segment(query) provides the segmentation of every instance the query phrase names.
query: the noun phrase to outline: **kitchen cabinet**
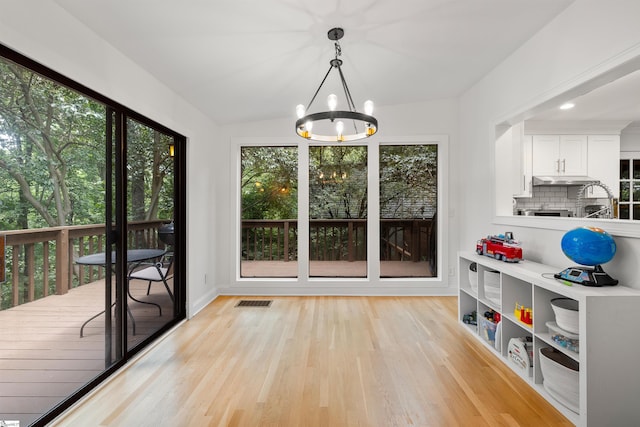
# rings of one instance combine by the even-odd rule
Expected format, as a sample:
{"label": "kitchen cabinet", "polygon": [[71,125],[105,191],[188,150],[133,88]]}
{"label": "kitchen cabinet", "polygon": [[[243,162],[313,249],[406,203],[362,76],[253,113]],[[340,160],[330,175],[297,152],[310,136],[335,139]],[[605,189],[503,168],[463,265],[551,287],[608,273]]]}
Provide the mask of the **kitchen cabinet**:
{"label": "kitchen cabinet", "polygon": [[[630,338],[637,335],[637,308],[640,303],[640,290],[622,286],[596,288],[577,285],[570,286],[549,277],[560,268],[525,260],[514,264],[497,260],[471,252],[460,252],[458,258],[458,317],[461,327],[465,328],[477,342],[486,347],[499,363],[504,363],[523,379],[523,383],[535,390],[574,424],[580,426],[626,426],[637,425],[640,418],[640,406],[638,402],[638,385],[640,381],[640,371],[637,358],[640,353],[640,341]],[[549,392],[549,384],[545,387],[540,351],[545,348],[552,348],[579,364],[577,376],[578,411]],[[567,346],[566,341],[557,339],[556,330],[552,331],[549,325],[556,320],[550,301],[556,298],[570,298],[578,302],[578,345]],[[509,346],[511,339],[528,341],[531,345],[531,359],[528,367],[515,362]],[[501,314],[499,324],[486,323],[483,313],[492,311]],[[530,308],[524,322],[515,315],[518,307]],[[475,368],[481,372],[486,361],[483,355]],[[477,312],[476,325],[470,320],[468,314]],[[486,399],[500,399],[500,396],[486,395]],[[561,376],[556,372],[552,379],[557,380]],[[555,372],[545,371],[549,376]]]}
{"label": "kitchen cabinet", "polygon": [[561,175],[574,176],[587,175],[587,163],[588,147],[586,135],[532,135],[532,174],[535,176],[556,176]]}
{"label": "kitchen cabinet", "polygon": [[[587,165],[588,176],[598,180],[609,188],[614,197],[618,197],[619,191],[620,163],[620,139],[619,135],[588,135],[588,167]],[[591,198],[608,198],[607,192],[601,187],[594,186],[588,188],[584,197]]]}
{"label": "kitchen cabinet", "polygon": [[513,148],[511,161],[513,170],[512,177],[509,181],[512,185],[512,191],[513,197],[532,197],[532,139],[531,135],[523,135],[524,127],[522,123],[512,126],[512,139],[511,143]]}

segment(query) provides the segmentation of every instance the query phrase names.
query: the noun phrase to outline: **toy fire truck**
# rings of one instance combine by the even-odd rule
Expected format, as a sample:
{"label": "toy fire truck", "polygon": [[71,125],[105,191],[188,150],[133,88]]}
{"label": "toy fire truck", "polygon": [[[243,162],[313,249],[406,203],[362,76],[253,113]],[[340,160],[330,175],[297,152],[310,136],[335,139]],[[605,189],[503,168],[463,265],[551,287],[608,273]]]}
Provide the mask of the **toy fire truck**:
{"label": "toy fire truck", "polygon": [[518,242],[513,239],[513,233],[507,232],[503,235],[487,236],[487,238],[483,238],[477,242],[476,251],[479,255],[484,255],[507,262],[518,262],[523,259],[522,250]]}

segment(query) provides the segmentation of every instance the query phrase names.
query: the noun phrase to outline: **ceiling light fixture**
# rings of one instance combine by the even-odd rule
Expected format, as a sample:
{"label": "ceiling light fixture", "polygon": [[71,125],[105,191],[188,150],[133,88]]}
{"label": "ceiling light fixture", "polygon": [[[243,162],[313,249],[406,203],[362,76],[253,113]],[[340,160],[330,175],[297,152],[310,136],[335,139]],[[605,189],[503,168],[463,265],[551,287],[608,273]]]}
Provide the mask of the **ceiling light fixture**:
{"label": "ceiling light fixture", "polygon": [[[330,142],[354,141],[369,137],[375,134],[378,128],[378,123],[376,118],[372,116],[373,108],[373,101],[367,100],[364,104],[364,114],[357,111],[341,68],[343,61],[338,58],[342,53],[338,40],[344,36],[344,30],[340,28],[334,28],[328,31],[328,39],[334,41],[335,51],[335,58],[330,61],[330,67],[311,100],[306,108],[301,104],[297,105],[296,112],[298,118],[295,125],[297,134],[305,139],[317,141]],[[344,91],[348,110],[335,110],[338,106],[338,97],[334,94],[330,94],[327,99],[329,111],[309,113],[311,106],[330,73],[334,68],[338,70],[342,87]]]}

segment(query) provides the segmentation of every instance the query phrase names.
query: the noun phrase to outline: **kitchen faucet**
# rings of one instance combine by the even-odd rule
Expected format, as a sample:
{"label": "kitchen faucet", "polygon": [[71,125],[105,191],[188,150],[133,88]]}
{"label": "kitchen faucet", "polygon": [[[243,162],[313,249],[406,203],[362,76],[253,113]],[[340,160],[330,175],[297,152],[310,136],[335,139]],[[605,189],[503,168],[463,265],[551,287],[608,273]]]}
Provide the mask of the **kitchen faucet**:
{"label": "kitchen faucet", "polygon": [[597,187],[604,189],[607,194],[609,205],[604,207],[601,209],[586,215],[583,214],[582,217],[587,218],[595,217],[600,218],[617,218],[617,209],[618,201],[613,194],[607,185],[598,181],[594,181],[583,185],[578,191],[577,196],[578,199],[577,204],[577,213],[581,213],[584,209],[582,205],[583,203],[584,195],[588,188]]}

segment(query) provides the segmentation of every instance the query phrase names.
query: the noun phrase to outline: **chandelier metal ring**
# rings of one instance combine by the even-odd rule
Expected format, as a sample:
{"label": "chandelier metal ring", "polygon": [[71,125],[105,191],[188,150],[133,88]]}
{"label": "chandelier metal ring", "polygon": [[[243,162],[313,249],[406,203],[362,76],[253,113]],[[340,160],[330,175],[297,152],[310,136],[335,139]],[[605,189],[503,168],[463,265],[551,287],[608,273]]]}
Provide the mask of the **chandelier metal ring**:
{"label": "chandelier metal ring", "polygon": [[[298,135],[306,139],[325,142],[345,142],[359,140],[373,135],[377,131],[378,122],[376,117],[355,111],[328,111],[324,112],[320,112],[307,115],[301,118],[296,121],[296,130]],[[351,134],[343,134],[341,139],[336,135],[328,135],[316,134],[310,135],[304,133],[306,132],[305,125],[310,121],[315,123],[324,120],[328,120],[332,122],[342,119],[359,121],[365,124],[363,132]]]}

